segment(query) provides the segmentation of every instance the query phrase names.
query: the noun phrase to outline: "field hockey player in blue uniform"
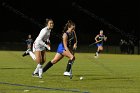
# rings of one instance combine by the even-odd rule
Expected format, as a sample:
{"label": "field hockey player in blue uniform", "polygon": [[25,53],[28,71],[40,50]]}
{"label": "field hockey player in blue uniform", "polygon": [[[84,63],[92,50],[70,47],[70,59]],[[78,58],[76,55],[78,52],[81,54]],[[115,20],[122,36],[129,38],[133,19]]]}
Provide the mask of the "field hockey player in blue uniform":
{"label": "field hockey player in blue uniform", "polygon": [[97,58],[98,57],[100,52],[103,51],[103,42],[107,40],[107,36],[106,38],[104,34],[103,35],[103,30],[100,30],[100,32],[97,36],[96,34],[95,41],[97,42],[96,46],[98,47],[96,53],[95,54],[95,58]]}
{"label": "field hockey player in blue uniform", "polygon": [[57,52],[54,58],[45,65],[43,69],[43,72],[46,72],[49,68],[53,66],[53,64],[55,64],[61,60],[64,56],[67,57],[68,57],[69,61],[69,63],[66,70],[68,76],[69,75],[71,74],[69,73],[71,68],[71,66],[74,60],[75,60],[75,56],[71,53],[69,45],[70,44],[69,41],[72,37],[71,36],[73,32],[74,30],[75,32],[75,23],[70,20],[66,23],[66,24],[63,31],[62,41],[58,46]]}

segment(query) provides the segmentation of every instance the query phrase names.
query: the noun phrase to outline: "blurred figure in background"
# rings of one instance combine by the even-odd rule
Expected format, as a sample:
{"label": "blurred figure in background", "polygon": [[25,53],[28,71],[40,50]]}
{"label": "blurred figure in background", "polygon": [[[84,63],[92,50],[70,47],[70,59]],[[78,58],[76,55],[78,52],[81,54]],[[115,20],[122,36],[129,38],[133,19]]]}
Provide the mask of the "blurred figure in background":
{"label": "blurred figure in background", "polygon": [[27,39],[26,42],[27,46],[27,50],[31,50],[32,49],[32,45],[33,41],[31,34],[29,34]]}
{"label": "blurred figure in background", "polygon": [[107,40],[107,37],[103,34],[103,30],[100,30],[99,34],[97,36],[96,34],[95,41],[97,42],[96,46],[98,47],[96,53],[95,54],[95,58],[97,58],[100,52],[103,51],[103,42]]}

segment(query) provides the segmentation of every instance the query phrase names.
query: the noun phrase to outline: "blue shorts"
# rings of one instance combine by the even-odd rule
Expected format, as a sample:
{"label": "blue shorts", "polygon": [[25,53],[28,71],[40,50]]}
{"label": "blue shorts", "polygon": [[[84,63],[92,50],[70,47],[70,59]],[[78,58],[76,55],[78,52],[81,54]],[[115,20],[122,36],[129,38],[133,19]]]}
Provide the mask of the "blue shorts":
{"label": "blue shorts", "polygon": [[64,50],[64,46],[61,42],[58,46],[57,50],[57,54],[58,53],[62,54],[65,49]]}
{"label": "blue shorts", "polygon": [[99,46],[103,46],[103,44],[101,43],[96,44],[97,48]]}

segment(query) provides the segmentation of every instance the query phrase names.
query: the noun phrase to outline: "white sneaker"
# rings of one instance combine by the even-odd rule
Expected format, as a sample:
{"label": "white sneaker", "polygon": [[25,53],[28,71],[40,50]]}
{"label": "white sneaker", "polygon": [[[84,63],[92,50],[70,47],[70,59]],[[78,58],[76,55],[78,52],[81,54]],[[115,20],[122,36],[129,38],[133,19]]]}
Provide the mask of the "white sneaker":
{"label": "white sneaker", "polygon": [[39,79],[42,79],[42,76],[39,76]]}
{"label": "white sneaker", "polygon": [[70,76],[71,75],[70,72],[64,72],[64,76]]}
{"label": "white sneaker", "polygon": [[94,58],[98,58],[98,56],[94,56]]}
{"label": "white sneaker", "polygon": [[96,56],[99,56],[98,52],[96,52]]}
{"label": "white sneaker", "polygon": [[32,73],[32,77],[39,77],[39,74],[37,73],[33,74],[35,73]]}

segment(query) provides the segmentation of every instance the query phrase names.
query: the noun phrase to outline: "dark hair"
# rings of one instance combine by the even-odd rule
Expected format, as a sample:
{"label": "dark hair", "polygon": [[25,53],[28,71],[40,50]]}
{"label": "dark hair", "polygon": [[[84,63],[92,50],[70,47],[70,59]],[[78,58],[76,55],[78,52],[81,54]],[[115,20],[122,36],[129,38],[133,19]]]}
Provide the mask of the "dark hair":
{"label": "dark hair", "polygon": [[68,21],[65,25],[64,30],[63,28],[63,33],[67,31],[70,26],[71,28],[71,25],[75,26],[75,23],[73,21],[69,20]]}
{"label": "dark hair", "polygon": [[47,26],[49,21],[54,21],[52,19],[46,18],[45,26],[46,25]]}

